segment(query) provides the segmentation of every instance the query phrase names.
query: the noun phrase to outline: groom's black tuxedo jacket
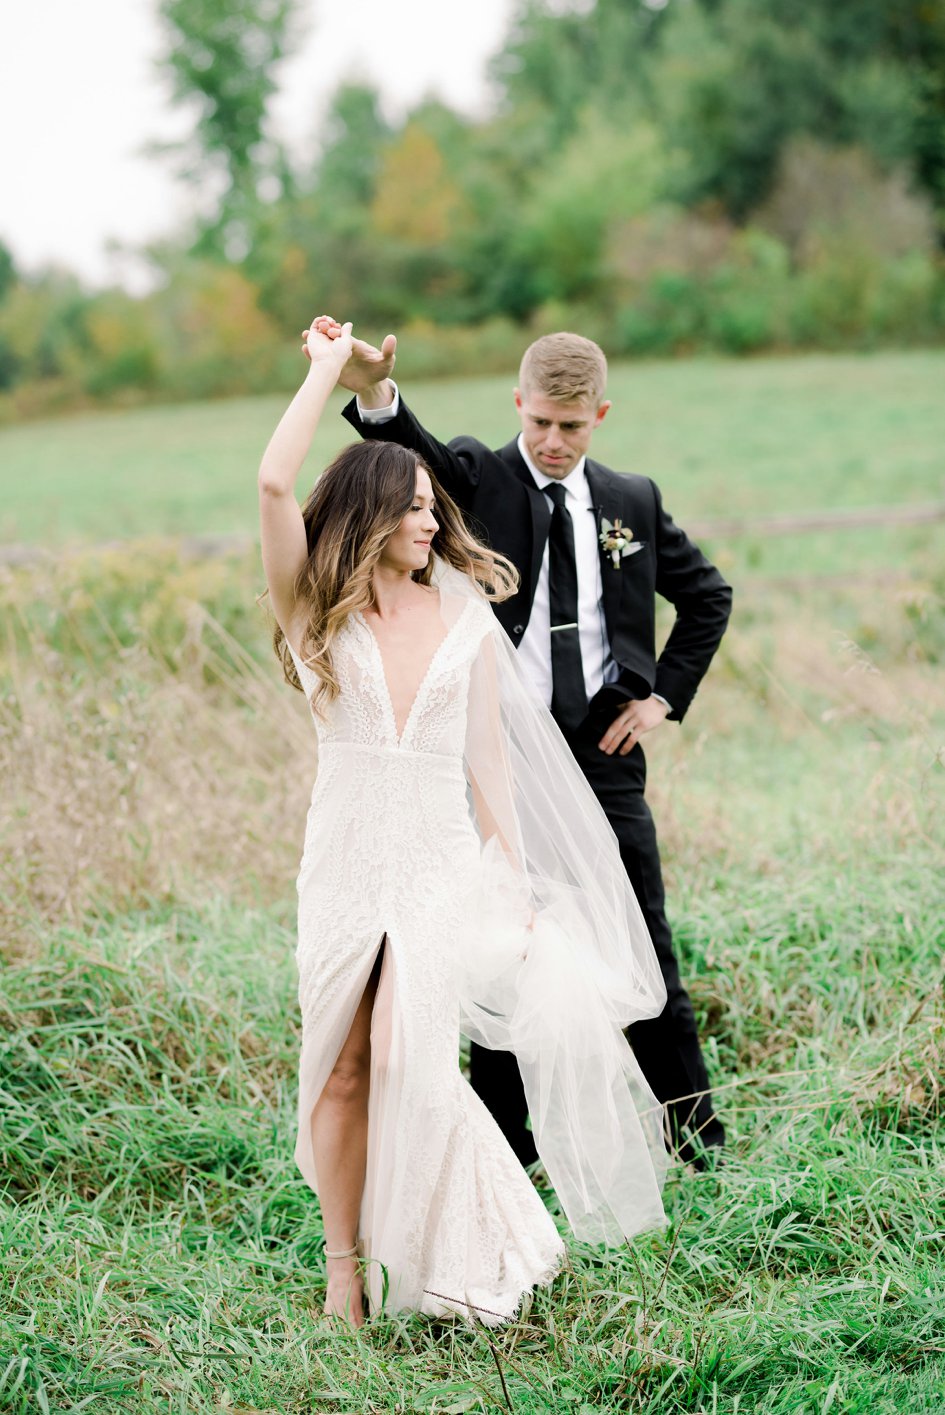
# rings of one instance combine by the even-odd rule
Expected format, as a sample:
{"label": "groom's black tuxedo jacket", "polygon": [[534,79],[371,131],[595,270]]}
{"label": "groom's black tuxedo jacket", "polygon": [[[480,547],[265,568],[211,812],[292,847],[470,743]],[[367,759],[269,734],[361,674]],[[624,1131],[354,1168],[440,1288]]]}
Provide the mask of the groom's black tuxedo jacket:
{"label": "groom's black tuxedo jacket", "polygon": [[[724,633],[731,607],[732,591],[719,573],[663,509],[659,490],[651,480],[641,475],[619,474],[588,458],[585,471],[598,519],[620,520],[644,549],[621,560],[618,569],[602,549],[603,608],[612,654],[620,669],[618,681],[603,693],[624,698],[645,698],[655,691],[672,705],[671,717],[681,721]],[[466,435],[443,445],[423,428],[401,399],[397,415],[383,423],[365,423],[358,415],[356,399],[349,403],[343,414],[363,437],[399,443],[418,453],[464,513],[472,531],[516,566],[522,579],[518,593],[493,609],[516,648],[529,620],[551,517],[551,501],[536,485],[514,441],[495,451]],[[669,600],[677,610],[673,628],[658,661],[655,650],[655,594]]]}

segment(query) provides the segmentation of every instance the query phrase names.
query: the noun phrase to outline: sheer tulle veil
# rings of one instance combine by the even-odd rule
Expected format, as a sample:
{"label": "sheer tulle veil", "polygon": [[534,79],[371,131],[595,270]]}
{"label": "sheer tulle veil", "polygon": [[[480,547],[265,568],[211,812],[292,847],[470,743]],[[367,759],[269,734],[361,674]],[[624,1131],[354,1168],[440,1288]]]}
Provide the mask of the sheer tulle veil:
{"label": "sheer tulle veil", "polygon": [[[462,1031],[485,1046],[513,1051],[519,1060],[539,1156],[575,1234],[584,1240],[618,1245],[631,1235],[665,1223],[660,1191],[668,1164],[661,1107],[644,1078],[621,1029],[660,1012],[666,993],[650,938],[622,864],[613,830],[547,709],[525,679],[503,630],[494,617],[472,669],[465,762],[473,815],[484,843],[480,898],[469,902],[469,932],[458,951]],[[445,621],[453,622],[471,598],[484,599],[473,580],[437,560],[435,577]]]}

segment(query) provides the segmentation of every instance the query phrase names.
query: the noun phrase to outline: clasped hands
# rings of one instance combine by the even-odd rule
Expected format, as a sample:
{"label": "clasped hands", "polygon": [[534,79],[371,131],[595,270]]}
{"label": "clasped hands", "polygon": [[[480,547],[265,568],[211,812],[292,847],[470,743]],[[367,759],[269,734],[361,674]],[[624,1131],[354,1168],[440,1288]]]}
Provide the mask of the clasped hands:
{"label": "clasped hands", "polygon": [[311,326],[301,334],[303,351],[308,358],[315,361],[339,339],[343,339],[345,356],[338,378],[339,385],[360,395],[385,382],[393,368],[396,356],[396,335],[387,335],[379,349],[365,341],[351,336],[351,324],[342,325],[330,315],[319,315],[312,322]]}

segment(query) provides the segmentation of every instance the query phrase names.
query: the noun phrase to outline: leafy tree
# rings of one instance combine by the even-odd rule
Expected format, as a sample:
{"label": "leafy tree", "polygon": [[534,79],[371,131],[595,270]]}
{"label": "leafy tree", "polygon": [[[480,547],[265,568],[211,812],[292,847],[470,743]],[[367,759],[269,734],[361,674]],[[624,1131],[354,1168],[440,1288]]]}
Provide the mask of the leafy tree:
{"label": "leafy tree", "polygon": [[[0,389],[8,389],[15,383],[21,366],[3,325],[2,315],[0,315]],[[0,241],[0,307],[17,284],[17,275],[12,253],[4,243]]]}
{"label": "leafy tree", "polygon": [[386,148],[370,213],[371,240],[382,256],[378,275],[372,275],[368,286],[378,309],[390,304],[391,295],[407,315],[448,321],[457,317],[456,301],[462,287],[458,237],[467,219],[463,193],[435,137],[420,120],[411,116],[399,137]]}
{"label": "leafy tree", "polygon": [[455,183],[451,180],[442,154],[435,140],[419,123],[410,121],[399,138],[386,152],[372,209],[373,224],[382,237],[430,247],[441,246],[447,241],[461,210],[461,196]]}
{"label": "leafy tree", "polygon": [[945,203],[945,0],[833,0],[826,6],[819,0],[701,0],[697,6],[671,5],[663,38],[663,53],[653,79],[671,136],[691,155],[689,180],[681,195],[693,202],[707,196],[720,197],[732,214],[741,219],[768,194],[785,143],[795,134],[813,134],[820,142],[862,145],[887,166],[905,162],[941,206]]}
{"label": "leafy tree", "polygon": [[74,275],[53,269],[31,278],[16,281],[0,309],[0,340],[8,370],[15,369],[22,378],[39,380],[62,377],[87,358],[90,350],[87,327],[88,299]]}
{"label": "leafy tree", "polygon": [[266,138],[265,123],[268,102],[275,89],[275,68],[286,53],[296,0],[159,0],[159,13],[169,40],[161,62],[171,75],[175,100],[196,108],[196,122],[183,175],[191,181],[217,183],[221,192],[218,219],[211,221],[206,245],[220,248],[242,235],[245,241],[245,223],[256,202],[262,178],[284,173],[286,165],[276,145]]}
{"label": "leafy tree", "polygon": [[541,273],[536,292],[542,300],[586,300],[602,295],[609,275],[605,255],[608,233],[617,223],[646,210],[660,197],[669,161],[657,134],[644,124],[625,131],[610,125],[598,112],[588,112],[567,146],[538,180],[519,211],[519,235],[516,243],[524,264]]}
{"label": "leafy tree", "polygon": [[379,98],[375,89],[365,84],[345,83],[335,93],[323,130],[323,153],[317,172],[317,186],[330,211],[337,213],[340,220],[363,216],[374,198],[382,151],[390,137],[390,130],[380,111]]}
{"label": "leafy tree", "polygon": [[686,154],[678,194],[688,204],[710,197],[719,198],[731,214],[741,220],[768,194],[784,144],[794,131],[818,131],[837,122],[831,103],[827,58],[807,29],[790,29],[756,12],[749,21],[740,0],[732,0],[713,17],[692,9],[680,12],[668,33],[658,73],[663,125],[671,143]]}
{"label": "leafy tree", "polygon": [[4,300],[9,291],[13,288],[17,280],[17,274],[12,253],[6,244],[0,241],[0,303]]}
{"label": "leafy tree", "polygon": [[570,0],[522,0],[492,72],[499,89],[499,111],[521,162],[521,189],[544,180],[546,166],[565,149],[591,108],[617,129],[645,120],[655,124],[688,157],[675,196],[688,204],[718,198],[729,213],[742,222],[771,189],[785,145],[794,135],[813,134],[820,142],[863,146],[888,167],[905,164],[919,177],[940,207],[945,205],[945,0],[741,0]]}
{"label": "leafy tree", "polygon": [[492,63],[492,75],[501,90],[500,109],[507,116],[512,109],[526,112],[531,118],[534,139],[540,136],[546,151],[555,152],[572,135],[589,105],[597,108],[614,122],[649,105],[647,60],[665,21],[658,9],[639,0],[598,0],[564,9],[545,0],[525,0],[514,18],[506,44]]}

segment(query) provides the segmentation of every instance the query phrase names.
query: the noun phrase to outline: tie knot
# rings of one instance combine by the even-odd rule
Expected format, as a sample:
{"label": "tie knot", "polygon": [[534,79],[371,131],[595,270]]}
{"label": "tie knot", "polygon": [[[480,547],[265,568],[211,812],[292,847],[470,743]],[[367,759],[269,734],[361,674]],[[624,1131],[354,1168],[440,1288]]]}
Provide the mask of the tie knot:
{"label": "tie knot", "polygon": [[565,506],[566,498],[566,491],[563,485],[556,483],[549,483],[543,489],[546,495],[549,497],[556,507],[561,508]]}

